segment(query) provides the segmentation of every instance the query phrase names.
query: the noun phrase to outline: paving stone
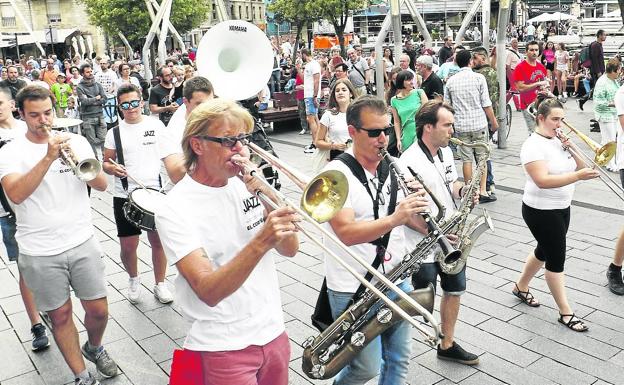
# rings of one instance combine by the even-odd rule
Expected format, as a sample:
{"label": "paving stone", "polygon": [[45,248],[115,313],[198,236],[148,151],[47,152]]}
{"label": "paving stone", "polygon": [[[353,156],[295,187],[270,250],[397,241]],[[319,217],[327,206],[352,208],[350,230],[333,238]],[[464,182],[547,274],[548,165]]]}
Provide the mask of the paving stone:
{"label": "paving stone", "polygon": [[518,345],[522,345],[531,339],[535,337],[535,334],[515,326],[508,322],[504,322],[495,318],[491,318],[486,321],[478,325],[479,328],[487,332],[498,336]]}
{"label": "paving stone", "polygon": [[180,314],[173,310],[171,307],[166,306],[145,313],[146,316],[152,320],[156,325],[159,328],[167,334],[170,338],[175,339],[186,336],[191,325],[191,323],[183,318]]}
{"label": "paving stone", "polygon": [[160,363],[159,364],[159,365],[164,372],[169,376],[170,376],[172,361],[172,359],[169,359]]}
{"label": "paving stone", "polygon": [[415,361],[420,365],[455,383],[459,382],[472,375],[477,371],[474,367],[466,365],[461,365],[447,361],[438,359],[436,351],[430,349],[430,351],[420,356],[412,362],[411,366],[413,366]]}
{"label": "paving stone", "polygon": [[624,367],[624,351],[620,351],[619,353],[609,359],[609,361],[621,367]]}
{"label": "paving stone", "polygon": [[[297,298],[293,296],[286,291],[284,290],[280,290],[281,302],[283,305],[291,303],[298,300],[297,299]],[[285,288],[287,291],[286,287]]]}
{"label": "paving stone", "polygon": [[309,287],[320,288],[323,280],[322,276],[311,271],[310,270],[297,265],[289,260],[285,260],[287,261],[282,262],[277,265],[277,269],[284,274],[289,276],[297,281],[305,284],[309,286]]}
{"label": "paving stone", "polygon": [[160,333],[159,329],[149,318],[144,315],[128,302],[126,301],[122,301],[109,305],[109,312],[124,330],[135,339],[140,340]]}
{"label": "paving stone", "polygon": [[504,321],[507,321],[516,317],[520,314],[518,311],[472,294],[470,293],[465,293],[462,297],[462,303],[467,307],[469,307],[481,312],[500,319]]}
{"label": "paving stone", "polygon": [[562,384],[577,384],[575,385],[591,384],[595,382],[597,379],[571,367],[564,365],[546,357],[544,357],[530,365],[527,369],[553,381]]}
{"label": "paving stone", "polygon": [[20,294],[19,293],[19,287],[18,282],[15,277],[8,269],[3,269],[5,270],[0,270],[0,298],[4,298]]}
{"label": "paving stone", "polygon": [[318,290],[301,283],[297,282],[284,288],[289,294],[313,307],[315,306],[318,296]]}
{"label": "paving stone", "polygon": [[285,324],[287,333],[290,339],[300,345],[303,345],[303,342],[307,340],[311,336],[316,336],[320,333],[315,329],[305,324],[299,320],[295,319]]}
{"label": "paving stone", "polygon": [[463,385],[501,385],[506,384],[497,379],[483,372],[480,371],[464,380],[459,384]]}
{"label": "paving stone", "polygon": [[[30,342],[24,343],[22,346],[37,369],[40,375],[44,380],[46,384],[64,384],[69,382],[73,382],[74,378],[54,340],[50,334],[50,347],[47,349],[36,353],[31,350]],[[86,336],[81,340],[82,341],[86,340]],[[86,367],[90,370],[92,368]]]}
{"label": "paving stone", "polygon": [[308,324],[310,323],[310,318],[314,311],[314,307],[300,300],[296,300],[287,304],[283,306],[284,311],[285,311],[296,318],[305,323]]}
{"label": "paving stone", "polygon": [[174,350],[177,349],[177,345],[170,337],[163,333],[138,341],[137,342],[142,349],[157,363],[161,363],[170,359],[171,359]]}
{"label": "paving stone", "polygon": [[[502,359],[491,353],[487,353],[480,357],[480,362],[477,368],[488,375],[505,383],[515,385],[546,385],[555,384],[555,383],[547,379],[524,368],[519,367],[510,362]],[[490,383],[484,382],[485,385]]]}
{"label": "paving stone", "polygon": [[23,311],[24,311],[24,305],[20,295],[18,294],[4,298],[0,298],[0,307],[3,311],[5,315],[9,315]]}
{"label": "paving stone", "polygon": [[168,377],[164,371],[150,358],[148,354],[144,352],[136,342],[131,339],[124,339],[108,345],[107,350],[131,382],[136,385],[164,385],[168,384]]}
{"label": "paving stone", "polygon": [[34,371],[23,374],[3,381],[2,384],[7,385],[46,385],[38,373]]}
{"label": "paving stone", "polygon": [[542,355],[550,357],[566,365],[608,382],[615,383],[620,383],[622,378],[624,378],[624,368],[609,362],[601,360],[577,350],[571,348],[559,343],[543,337],[536,337],[523,346]]}
{"label": "paving stone", "polygon": [[[462,321],[474,326],[479,324],[491,318],[491,316],[463,305],[460,305],[460,317]],[[435,319],[439,319],[439,314],[437,314]]]}
{"label": "paving stone", "polygon": [[[443,379],[441,376],[425,367],[418,364],[413,361],[410,364],[407,376],[407,381],[409,385],[426,385],[433,384]],[[377,382],[373,383],[376,384]]]}
{"label": "paving stone", "polygon": [[18,376],[32,371],[35,369],[28,356],[22,347],[20,342],[13,330],[6,330],[0,332],[0,360],[0,381]]}

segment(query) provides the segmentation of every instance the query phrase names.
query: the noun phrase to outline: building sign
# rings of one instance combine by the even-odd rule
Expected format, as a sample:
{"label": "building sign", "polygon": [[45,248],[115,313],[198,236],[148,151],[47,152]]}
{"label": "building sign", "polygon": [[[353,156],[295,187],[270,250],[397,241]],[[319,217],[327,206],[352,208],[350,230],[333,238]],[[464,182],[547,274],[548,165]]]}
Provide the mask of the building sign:
{"label": "building sign", "polygon": [[[571,8],[572,2],[571,0],[564,0],[560,1],[556,0],[545,0],[537,1],[533,0],[527,2],[529,13],[529,17],[534,17],[539,15],[543,13],[551,13],[556,12],[569,13]],[[582,0],[585,1],[592,1],[590,0]]]}
{"label": "building sign", "polygon": [[595,8],[596,4],[596,1],[594,0],[580,0],[581,7],[584,8]]}

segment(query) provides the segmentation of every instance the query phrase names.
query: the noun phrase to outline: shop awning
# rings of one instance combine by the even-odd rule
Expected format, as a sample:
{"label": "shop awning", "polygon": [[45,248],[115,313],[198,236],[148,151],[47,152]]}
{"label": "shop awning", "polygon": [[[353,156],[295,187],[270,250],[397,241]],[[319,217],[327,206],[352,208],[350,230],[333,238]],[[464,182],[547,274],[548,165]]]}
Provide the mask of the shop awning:
{"label": "shop awning", "polygon": [[[48,37],[50,34],[50,29],[44,30],[37,30],[32,33],[33,34],[21,35],[18,36],[18,44],[21,45],[29,44],[33,44],[37,41],[42,44],[46,44],[50,38],[46,39],[46,33]],[[81,32],[76,28],[69,28],[67,29],[52,29],[56,31],[56,33],[53,33],[53,43],[65,43],[66,39]],[[11,42],[2,40],[4,41],[0,41],[0,48],[8,47],[12,45]],[[2,35],[4,39],[11,38],[11,35]]]}

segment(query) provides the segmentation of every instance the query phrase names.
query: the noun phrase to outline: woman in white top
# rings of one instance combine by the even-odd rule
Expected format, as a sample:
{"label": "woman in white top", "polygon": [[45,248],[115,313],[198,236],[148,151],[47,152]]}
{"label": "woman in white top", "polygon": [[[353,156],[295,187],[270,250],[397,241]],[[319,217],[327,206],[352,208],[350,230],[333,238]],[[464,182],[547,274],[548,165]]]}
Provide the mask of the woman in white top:
{"label": "woman in white top", "polygon": [[384,79],[386,92],[390,87],[390,74],[394,66],[393,59],[392,51],[389,47],[384,49],[383,57]]}
{"label": "woman in white top", "polygon": [[136,86],[139,90],[143,90],[142,89],[137,78],[130,75],[131,68],[129,64],[125,63],[119,64],[119,74],[120,74],[119,78],[115,80],[114,84],[115,88],[115,94],[119,88],[124,84],[132,84]]}
{"label": "woman in white top", "polygon": [[561,141],[556,137],[564,116],[563,105],[555,97],[537,100],[536,127],[535,131],[523,144],[520,156],[527,178],[523,195],[522,214],[524,220],[537,242],[535,250],[528,255],[522,273],[516,283],[512,293],[528,306],[537,307],[539,303],[529,291],[530,281],[545,264],[545,279],[558,308],[560,314],[558,321],[574,331],[581,332],[589,329],[573,312],[567,300],[564,282],[564,267],[566,247],[566,236],[570,220],[570,206],[574,190],[574,183],[581,180],[586,180],[598,177],[599,173],[595,170],[587,167],[583,161],[564,149]]}
{"label": "woman in white top", "polygon": [[564,43],[558,43],[556,47],[555,58],[555,69],[554,73],[556,80],[556,84],[558,92],[558,99],[565,103],[568,96],[566,88],[567,80],[569,58],[569,53],[565,49]]}
{"label": "woman in white top", "polygon": [[319,151],[326,153],[325,162],[320,163],[321,168],[328,161],[333,159],[346,150],[351,139],[348,132],[346,117],[346,110],[355,97],[356,92],[351,82],[347,79],[338,79],[331,89],[327,109],[321,118],[318,132],[314,143]]}

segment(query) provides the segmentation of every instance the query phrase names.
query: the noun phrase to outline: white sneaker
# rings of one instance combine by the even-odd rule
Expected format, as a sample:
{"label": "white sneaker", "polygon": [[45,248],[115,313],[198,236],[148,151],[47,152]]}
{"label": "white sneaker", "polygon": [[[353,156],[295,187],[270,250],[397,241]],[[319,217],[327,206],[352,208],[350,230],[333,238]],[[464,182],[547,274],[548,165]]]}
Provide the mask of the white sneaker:
{"label": "white sneaker", "polygon": [[134,278],[130,278],[129,280],[129,284],[127,293],[127,297],[130,302],[134,304],[138,303],[140,298],[141,286],[140,279],[141,278],[138,277]]}
{"label": "white sneaker", "polygon": [[299,135],[304,135],[308,133],[309,132],[304,129],[302,129],[299,133]]}
{"label": "white sneaker", "polygon": [[173,300],[173,296],[169,289],[167,287],[165,282],[161,282],[154,286],[154,295],[160,302],[164,304],[171,303]]}

